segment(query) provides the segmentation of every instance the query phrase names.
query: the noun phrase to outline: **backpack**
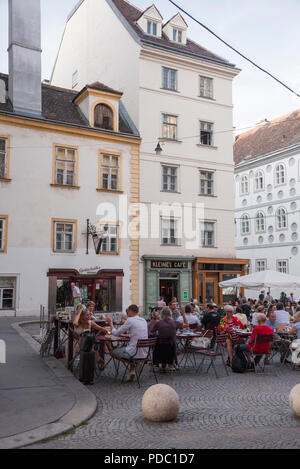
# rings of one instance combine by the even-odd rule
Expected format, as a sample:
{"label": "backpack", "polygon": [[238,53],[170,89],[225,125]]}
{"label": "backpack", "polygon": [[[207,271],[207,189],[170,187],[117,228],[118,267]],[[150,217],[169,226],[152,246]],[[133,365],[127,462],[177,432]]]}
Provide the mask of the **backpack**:
{"label": "backpack", "polygon": [[240,351],[239,346],[236,346],[235,351],[232,362],[232,371],[236,373],[243,373],[246,371],[248,362],[243,352]]}

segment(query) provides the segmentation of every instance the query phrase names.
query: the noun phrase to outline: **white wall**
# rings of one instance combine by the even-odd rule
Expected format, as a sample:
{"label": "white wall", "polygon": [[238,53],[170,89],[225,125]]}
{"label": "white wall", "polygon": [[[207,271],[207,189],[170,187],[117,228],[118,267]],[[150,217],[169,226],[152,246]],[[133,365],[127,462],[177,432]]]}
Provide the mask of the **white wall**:
{"label": "white wall", "polygon": [[126,91],[123,100],[127,110],[136,125],[138,124],[138,106],[137,99],[139,78],[138,57],[140,47],[132,38],[105,0],[86,0],[67,23],[62,43],[59,52],[52,79],[51,84],[68,88],[72,88],[72,73],[78,69],[79,77],[79,82],[75,89],[80,90],[87,84],[99,81],[119,91]]}
{"label": "white wall", "polygon": [[[299,264],[300,254],[300,176],[299,172],[300,158],[300,151],[293,148],[293,151],[279,152],[263,158],[256,159],[254,163],[246,162],[237,166],[235,179],[236,193],[236,247],[239,257],[251,259],[251,272],[255,272],[255,260],[266,259],[268,269],[276,270],[276,260],[288,260],[289,273],[300,277],[300,268]],[[280,207],[284,207],[287,211],[288,229],[281,230],[276,227],[275,216],[276,210]],[[277,187],[275,183],[275,168],[280,163],[284,163],[286,170],[286,183]],[[256,233],[255,218],[259,211],[264,212],[266,219],[266,229],[264,233]],[[255,191],[254,181],[255,172],[262,169],[265,179],[265,189],[261,191]],[[248,214],[250,218],[251,230],[249,235],[242,235],[241,230],[241,218],[243,214]],[[240,191],[241,181],[244,175],[249,176],[250,188],[248,195],[242,195]],[[280,296],[280,290],[275,290],[273,296]],[[296,293],[300,300],[300,289]],[[258,292],[253,292],[257,296]]]}
{"label": "white wall", "polygon": [[[97,222],[96,212],[98,204],[105,202],[112,202],[118,204],[118,194],[97,192],[98,182],[98,154],[100,150],[122,152],[122,185],[125,195],[130,189],[128,182],[130,175],[130,146],[71,136],[4,125],[0,125],[0,134],[11,136],[10,183],[0,182],[1,197],[0,202],[0,214],[8,216],[8,243],[7,254],[0,254],[0,275],[11,274],[19,274],[19,290],[16,294],[19,298],[17,315],[38,314],[40,304],[47,305],[48,295],[48,282],[47,273],[50,268],[72,268],[77,269],[99,266],[103,269],[124,269],[123,307],[130,303],[130,285],[129,278],[130,258],[129,241],[122,238],[120,256],[96,256],[91,239],[89,256],[86,255],[86,221],[89,217],[92,224]],[[51,187],[52,177],[53,143],[79,146],[79,190]],[[70,219],[78,219],[78,248],[75,254],[65,254],[53,253],[51,247],[51,218]]]}

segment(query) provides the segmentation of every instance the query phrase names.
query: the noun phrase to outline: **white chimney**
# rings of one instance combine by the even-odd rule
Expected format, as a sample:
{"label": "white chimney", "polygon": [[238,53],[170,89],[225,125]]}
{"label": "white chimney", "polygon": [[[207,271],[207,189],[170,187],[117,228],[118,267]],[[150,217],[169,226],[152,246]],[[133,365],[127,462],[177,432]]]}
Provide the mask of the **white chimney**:
{"label": "white chimney", "polygon": [[15,112],[22,113],[28,115],[41,116],[42,108],[41,84],[41,11],[40,0],[9,0],[9,89],[8,94],[13,106]]}

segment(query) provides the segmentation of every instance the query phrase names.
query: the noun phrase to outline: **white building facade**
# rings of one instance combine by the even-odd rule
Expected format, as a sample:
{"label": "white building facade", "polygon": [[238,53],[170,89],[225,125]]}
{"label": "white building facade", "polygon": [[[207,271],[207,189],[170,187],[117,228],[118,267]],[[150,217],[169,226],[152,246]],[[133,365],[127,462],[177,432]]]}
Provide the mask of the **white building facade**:
{"label": "white building facade", "polygon": [[[250,259],[249,273],[269,269],[300,276],[299,258],[300,242],[299,232],[300,224],[300,113],[296,112],[277,120],[259,125],[254,130],[238,136],[235,147],[236,212],[235,216],[236,230],[236,248],[239,257]],[[281,289],[274,289],[271,293],[274,298],[280,297]],[[245,291],[248,297],[257,296],[258,292]],[[300,297],[300,291],[295,291],[295,297]],[[286,291],[288,297],[291,291]]]}
{"label": "white building facade", "polygon": [[[188,26],[183,17],[178,13],[165,24],[159,10],[153,5],[143,12],[124,0],[82,0],[69,16],[53,72],[51,83],[59,86],[81,88],[83,84],[101,79],[124,92],[124,103],[141,135],[142,141],[140,157],[140,202],[149,209],[151,203],[180,204],[189,203],[195,209],[199,203],[203,208],[201,215],[194,220],[194,226],[199,236],[199,244],[187,247],[187,233],[183,230],[187,223],[182,214],[165,215],[159,212],[156,219],[157,228],[155,236],[148,235],[141,238],[139,275],[140,281],[139,303],[147,313],[161,295],[169,299],[175,296],[182,302],[189,300],[193,295],[203,303],[207,297],[214,297],[216,301],[222,301],[218,282],[241,273],[244,267],[235,260],[234,231],[234,206],[232,128],[232,81],[239,72],[232,64],[208,51],[187,38]],[[141,212],[141,224],[144,229],[151,216]],[[155,152],[158,141],[162,150]]]}
{"label": "white building facade", "polygon": [[[15,17],[35,18],[37,31],[39,24],[39,1],[33,0],[27,8],[23,2],[11,2],[10,7],[10,38],[15,45],[18,34],[17,49],[12,58],[10,49],[10,76],[0,74],[1,88],[5,91],[0,101],[0,315],[38,315],[42,304],[54,312],[59,307],[72,306],[71,282],[78,283],[83,301],[94,300],[97,311],[122,312],[128,304],[138,302],[138,241],[129,238],[120,218],[120,205],[123,205],[126,219],[129,203],[139,203],[138,187],[140,137],[122,102],[122,93],[100,83],[85,86],[80,92],[41,84],[38,60],[27,57],[27,67],[23,62],[25,48],[40,55],[40,34],[36,38],[36,44],[30,43],[30,31],[23,27],[22,38]],[[88,232],[96,234],[95,241],[101,240],[102,244],[98,254],[94,248],[92,236]],[[37,74],[40,80],[32,86],[31,73]],[[33,102],[30,97],[31,93],[42,98]],[[23,75],[17,74],[22,62]],[[116,207],[114,216],[109,207]]]}

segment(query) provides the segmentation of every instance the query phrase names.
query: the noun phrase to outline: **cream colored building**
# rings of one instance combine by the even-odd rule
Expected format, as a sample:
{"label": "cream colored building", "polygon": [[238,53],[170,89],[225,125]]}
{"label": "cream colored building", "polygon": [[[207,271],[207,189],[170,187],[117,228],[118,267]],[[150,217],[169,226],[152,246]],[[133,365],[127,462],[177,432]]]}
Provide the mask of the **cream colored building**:
{"label": "cream colored building", "polygon": [[[239,70],[223,58],[217,56],[188,38],[188,25],[181,15],[177,14],[166,22],[154,4],[143,12],[125,0],[81,0],[69,16],[51,78],[51,84],[80,90],[86,84],[101,79],[117,89],[124,91],[124,103],[142,137],[140,160],[140,201],[148,207],[153,203],[203,204],[204,210],[200,218],[194,221],[200,238],[197,246],[187,247],[186,233],[180,235],[187,223],[182,216],[166,216],[159,214],[156,221],[159,233],[155,238],[150,236],[140,239],[139,294],[139,303],[148,312],[162,294],[168,299],[175,295],[181,303],[189,300],[195,293],[202,303],[212,295],[217,302],[222,300],[217,284],[227,275],[235,276],[238,268],[230,268],[235,262],[234,229],[233,140],[232,135],[232,83]],[[163,152],[154,151],[159,141]],[[233,264],[226,264],[228,258]]]}
{"label": "cream colored building", "polygon": [[[138,277],[137,273],[139,262],[138,241],[128,238],[120,219],[120,197],[126,198],[126,204],[139,202],[139,135],[122,102],[122,93],[98,82],[82,88],[81,92],[40,83],[40,0],[33,0],[29,10],[23,2],[12,2],[10,12],[10,76],[0,74],[0,88],[4,90],[0,100],[0,315],[39,315],[40,305],[48,306],[53,313],[57,307],[71,306],[72,302],[70,285],[72,281],[78,283],[83,301],[94,300],[98,311],[124,312],[125,306],[138,301]],[[20,33],[18,18],[30,18],[36,19],[33,38],[25,27]],[[97,241],[102,240],[101,249],[96,253],[91,235],[87,235],[93,225],[96,229]],[[111,209],[105,217],[106,207],[115,207],[115,212]],[[25,64],[23,60],[27,53],[29,49],[30,56]],[[39,76],[39,81],[32,79],[32,75]],[[22,76],[18,72],[22,63]]]}

